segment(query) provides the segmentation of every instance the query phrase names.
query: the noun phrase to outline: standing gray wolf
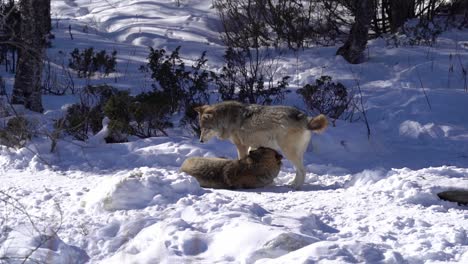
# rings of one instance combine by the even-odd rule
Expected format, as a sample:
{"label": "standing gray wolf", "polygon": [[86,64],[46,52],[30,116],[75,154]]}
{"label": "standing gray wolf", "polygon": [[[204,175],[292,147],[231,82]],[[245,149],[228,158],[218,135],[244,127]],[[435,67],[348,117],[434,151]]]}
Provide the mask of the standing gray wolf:
{"label": "standing gray wolf", "polygon": [[248,105],[233,101],[227,101],[217,104],[200,106],[193,109],[198,112],[201,131],[200,141],[205,142],[215,136],[221,139],[229,139],[236,145],[239,158],[242,159],[247,155],[249,147],[255,148],[260,147],[266,147],[281,151],[284,156],[293,163],[296,169],[296,175],[294,179],[290,184],[297,189],[304,183],[305,177],[305,169],[303,163],[303,156],[306,150],[311,137],[311,132],[321,132],[327,127],[328,121],[324,115],[319,115],[314,118],[307,117],[305,113],[293,107],[285,106],[276,106]]}
{"label": "standing gray wolf", "polygon": [[258,149],[250,151],[248,155],[239,160],[232,160],[220,158],[215,158],[193,157],[185,160],[181,167],[181,171],[186,173],[196,178],[202,187],[211,188],[236,189],[239,188],[258,188],[271,184],[280,171],[282,156],[272,149],[260,147]]}

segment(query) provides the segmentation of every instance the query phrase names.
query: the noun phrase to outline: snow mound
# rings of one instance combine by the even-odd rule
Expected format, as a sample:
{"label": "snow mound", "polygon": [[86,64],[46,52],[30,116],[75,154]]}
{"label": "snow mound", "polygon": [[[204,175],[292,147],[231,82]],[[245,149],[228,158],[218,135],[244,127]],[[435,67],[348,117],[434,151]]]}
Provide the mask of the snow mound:
{"label": "snow mound", "polygon": [[404,260],[399,253],[394,253],[393,251],[372,243],[367,243],[356,241],[352,241],[341,244],[330,241],[321,241],[308,246],[276,259],[260,261],[256,263],[314,263],[318,261],[325,263],[404,263]]}
{"label": "snow mound", "polygon": [[165,170],[146,168],[139,168],[115,177],[107,178],[93,190],[91,190],[85,199],[83,205],[90,210],[101,209],[108,211],[122,210],[141,209],[153,205],[162,205],[174,203],[181,198],[192,194],[197,195],[203,193],[203,190],[195,179],[191,177],[169,172]]}
{"label": "snow mound", "polygon": [[361,172],[354,175],[353,176],[349,182],[346,183],[347,187],[354,186],[369,186],[385,178],[386,176],[383,170],[365,170]]}
{"label": "snow mound", "polygon": [[444,130],[440,126],[436,126],[434,123],[430,123],[423,125],[422,125],[418,122],[409,120],[402,122],[399,128],[400,135],[415,139],[422,137],[435,138],[440,138],[445,136]]}
{"label": "snow mound", "polygon": [[[238,263],[252,263],[262,259],[279,257],[325,239],[326,234],[333,234],[339,231],[322,222],[319,216],[292,215],[284,215],[280,217],[272,217],[272,213],[257,203],[245,201],[238,201],[229,196],[234,192],[226,191],[226,195],[215,192],[209,192],[199,196],[190,196],[182,198],[172,207],[166,209],[157,214],[157,220],[147,225],[135,235],[126,236],[128,242],[118,248],[113,256],[103,259],[101,263],[120,263],[124,261],[132,263],[188,263],[211,259],[215,263],[233,262]],[[298,227],[298,231],[294,228],[286,232],[283,227],[289,224]],[[105,247],[100,250],[110,250]],[[115,231],[119,227],[110,229]],[[116,244],[112,242],[107,245]]]}
{"label": "snow mound", "polygon": [[294,251],[307,246],[320,240],[314,238],[294,233],[287,232],[289,233],[282,233],[276,237],[271,240],[267,242],[259,249],[255,251],[250,259],[252,261],[267,258],[276,258]]}

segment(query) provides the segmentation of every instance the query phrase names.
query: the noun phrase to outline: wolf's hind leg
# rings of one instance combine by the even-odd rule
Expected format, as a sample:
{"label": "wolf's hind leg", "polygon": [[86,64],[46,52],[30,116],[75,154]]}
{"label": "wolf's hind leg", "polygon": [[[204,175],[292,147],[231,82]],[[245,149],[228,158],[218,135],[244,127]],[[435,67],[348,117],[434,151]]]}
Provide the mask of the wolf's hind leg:
{"label": "wolf's hind leg", "polygon": [[292,162],[293,163],[296,170],[296,174],[294,179],[288,184],[295,189],[300,189],[300,188],[303,184],[305,180],[305,176],[306,172],[305,168],[303,164],[302,157],[301,158],[297,157],[287,157],[289,156],[285,153],[286,158]]}
{"label": "wolf's hind leg", "polygon": [[302,186],[305,180],[306,171],[303,162],[303,158],[309,142],[311,134],[310,131],[302,131],[304,132],[289,135],[287,139],[281,143],[282,150],[284,155],[288,160],[292,162],[296,170],[296,175],[293,181],[289,183],[293,188],[298,189]]}
{"label": "wolf's hind leg", "polygon": [[299,152],[301,150],[296,147],[290,145],[290,146],[287,147],[283,149],[283,153],[286,158],[287,159],[292,162],[296,170],[296,175],[294,179],[294,180],[289,183],[293,188],[298,189],[301,187],[305,180],[305,173],[306,171],[303,164],[303,153]]}

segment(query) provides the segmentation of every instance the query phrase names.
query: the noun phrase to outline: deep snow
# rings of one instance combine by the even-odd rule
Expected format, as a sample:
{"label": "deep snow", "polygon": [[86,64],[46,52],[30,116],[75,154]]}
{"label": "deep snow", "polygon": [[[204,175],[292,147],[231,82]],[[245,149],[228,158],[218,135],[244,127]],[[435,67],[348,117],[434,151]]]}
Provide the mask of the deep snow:
{"label": "deep snow", "polygon": [[[356,80],[360,83],[372,133],[368,140],[363,121],[352,122],[339,121],[320,135],[314,135],[305,158],[308,173],[304,187],[297,192],[285,185],[294,177],[294,167],[286,160],[274,185],[256,190],[214,190],[201,188],[194,178],[177,171],[185,158],[193,156],[220,156],[236,158],[236,151],[231,142],[216,140],[201,145],[189,132],[174,129],[169,137],[142,139],[120,144],[103,144],[98,137],[85,143],[65,139],[58,142],[56,153],[49,153],[50,143],[44,138],[35,138],[28,148],[17,150],[0,147],[0,199],[9,201],[0,205],[0,262],[22,262],[22,258],[38,247],[29,259],[49,263],[152,263],[425,263],[449,262],[468,263],[468,207],[440,200],[435,194],[443,190],[468,188],[468,117],[466,113],[468,95],[465,91],[461,65],[468,69],[468,31],[452,29],[442,35],[434,47],[388,47],[383,39],[369,42],[369,61],[359,65],[349,65],[342,58],[333,56],[337,47],[312,48],[282,57],[278,72],[291,75],[292,90],[311,82],[321,75],[330,75],[357,93]],[[174,1],[52,0],[55,39],[48,54],[58,73],[65,55],[75,48],[92,47],[118,51],[118,72],[110,76],[93,79],[92,83],[105,83],[137,93],[150,88],[150,78],[137,70],[145,62],[149,46],[172,50],[181,44],[184,59],[194,59],[207,49],[210,68],[219,69],[224,48],[217,34],[218,22],[210,0],[183,1],[179,8]],[[30,115],[48,126],[63,113],[64,105],[77,101],[75,96],[44,96],[45,115]],[[303,101],[292,91],[283,103],[304,109]],[[13,78],[5,74],[10,89]],[[68,32],[69,24],[72,29],[73,41]],[[423,92],[427,93],[430,107]]]}

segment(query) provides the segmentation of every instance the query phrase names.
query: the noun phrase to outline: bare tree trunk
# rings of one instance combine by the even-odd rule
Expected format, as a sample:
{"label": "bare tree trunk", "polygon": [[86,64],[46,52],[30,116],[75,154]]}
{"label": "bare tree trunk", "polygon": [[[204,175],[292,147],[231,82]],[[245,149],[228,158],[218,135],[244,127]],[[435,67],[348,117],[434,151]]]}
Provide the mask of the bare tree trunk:
{"label": "bare tree trunk", "polygon": [[50,29],[50,4],[50,0],[20,0],[19,4],[21,17],[20,42],[18,56],[18,63],[13,90],[12,101],[13,104],[23,104],[28,109],[38,112],[43,112],[41,93],[41,84],[43,65],[43,58],[45,53],[46,43],[46,37]]}
{"label": "bare tree trunk", "polygon": [[388,12],[389,6],[389,0],[382,0],[381,12],[382,20],[382,29],[383,33],[387,33],[388,31],[388,26],[390,23],[390,19],[387,12]]}
{"label": "bare tree trunk", "polygon": [[368,38],[368,31],[370,27],[372,19],[374,16],[375,8],[373,0],[355,0],[352,2],[354,9],[355,20],[351,28],[350,33],[347,40],[343,46],[338,49],[337,54],[343,56],[348,62],[353,64],[357,64],[361,62],[367,44]]}
{"label": "bare tree trunk", "polygon": [[458,0],[452,2],[450,10],[450,16],[453,17],[458,14],[459,15],[463,15],[463,20],[460,25],[459,28],[466,27],[468,26],[468,1],[464,0]]}
{"label": "bare tree trunk", "polygon": [[406,21],[411,18],[415,18],[415,0],[391,0],[390,3],[391,17],[390,24],[391,32],[394,33],[402,26],[403,26]]}

